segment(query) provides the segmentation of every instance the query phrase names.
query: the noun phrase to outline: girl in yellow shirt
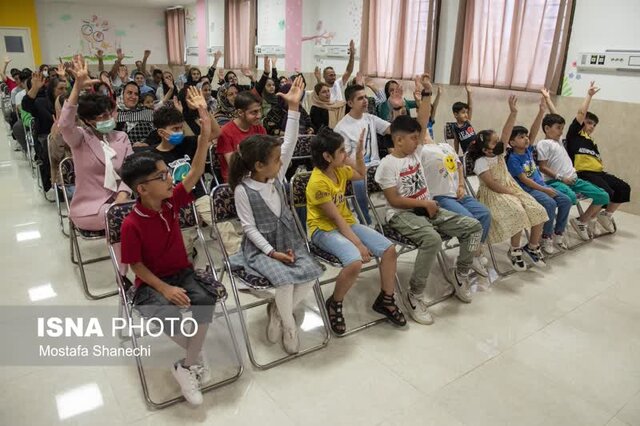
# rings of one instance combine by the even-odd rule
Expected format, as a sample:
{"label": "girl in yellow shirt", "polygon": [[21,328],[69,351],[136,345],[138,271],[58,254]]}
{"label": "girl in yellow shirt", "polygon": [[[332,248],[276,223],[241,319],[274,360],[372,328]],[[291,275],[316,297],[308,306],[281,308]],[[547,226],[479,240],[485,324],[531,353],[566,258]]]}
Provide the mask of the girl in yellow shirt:
{"label": "girl in yellow shirt", "polygon": [[307,207],[307,227],[313,243],[321,249],[338,257],[344,267],[337,277],[333,295],[327,299],[326,304],[332,329],[338,335],[346,333],[346,326],[342,310],[344,297],[356,280],[364,263],[370,262],[372,256],[380,257],[381,292],[371,307],[377,312],[384,315],[394,324],[400,326],[406,325],[406,319],[394,299],[394,282],[397,266],[397,256],[394,245],[382,235],[369,227],[357,223],[347,204],[345,195],[347,182],[351,180],[363,180],[367,174],[363,154],[364,131],[361,133],[356,154],[356,164],[349,166],[342,136],[324,127],[311,142],[312,159],[314,166],[306,191]]}

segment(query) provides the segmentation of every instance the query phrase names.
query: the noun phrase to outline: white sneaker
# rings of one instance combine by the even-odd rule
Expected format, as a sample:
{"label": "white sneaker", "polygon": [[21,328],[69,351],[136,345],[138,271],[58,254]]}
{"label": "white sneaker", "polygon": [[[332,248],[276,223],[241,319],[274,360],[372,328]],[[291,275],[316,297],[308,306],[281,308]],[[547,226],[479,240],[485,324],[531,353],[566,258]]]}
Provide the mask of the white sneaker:
{"label": "white sneaker", "polygon": [[284,349],[288,354],[295,354],[299,352],[299,346],[300,346],[298,334],[298,330],[295,328],[288,329],[287,327],[282,330],[282,341]]}
{"label": "white sneaker", "polygon": [[588,224],[587,226],[589,234],[591,238],[595,237],[596,233],[596,229],[597,223],[596,219],[591,219]]}
{"label": "white sneaker", "polygon": [[600,225],[608,232],[610,233],[614,233],[615,231],[612,215],[604,210],[601,210],[597,216],[597,220]]}
{"label": "white sneaker", "polygon": [[511,247],[508,252],[513,268],[517,271],[526,271],[527,267],[524,261],[523,256],[523,252],[522,248],[517,248]]}
{"label": "white sneaker", "polygon": [[275,302],[270,302],[267,306],[268,319],[267,332],[267,340],[271,343],[279,343],[282,339],[282,323],[281,318],[277,309]]}
{"label": "white sneaker", "polygon": [[407,293],[407,305],[410,316],[417,322],[424,325],[429,325],[434,322],[433,318],[429,311],[423,295],[415,295],[409,290]]}
{"label": "white sneaker", "polygon": [[553,238],[554,239],[554,243],[562,250],[568,250],[569,248],[564,234],[555,234]]}
{"label": "white sneaker", "polygon": [[543,237],[541,240],[541,247],[545,254],[552,255],[556,253],[557,252],[554,247],[554,243],[552,238],[551,237],[545,238],[547,237]]}
{"label": "white sneaker", "polygon": [[486,268],[488,261],[484,256],[480,255],[481,256],[475,256],[472,263],[471,267],[477,274],[482,276],[484,277],[488,277],[488,272]]}
{"label": "white sneaker", "polygon": [[576,218],[572,218],[569,222],[578,235],[582,240],[587,241],[591,239],[589,233],[588,226]]}
{"label": "white sneaker", "polygon": [[200,385],[202,386],[208,383],[212,380],[211,371],[210,365],[206,357],[206,354],[202,351],[199,357],[199,365],[192,366],[197,368],[197,372]]}
{"label": "white sneaker", "polygon": [[460,272],[456,269],[454,272],[454,274],[456,281],[454,285],[456,295],[458,299],[465,303],[471,303],[472,299],[472,294],[470,288],[469,275],[468,271],[466,274]]}
{"label": "white sneaker", "polygon": [[198,366],[192,366],[189,368],[182,367],[182,359],[181,361],[176,362],[172,368],[172,373],[176,380],[180,386],[183,395],[188,402],[193,405],[200,405],[203,401],[203,397],[199,387],[198,376],[197,372]]}

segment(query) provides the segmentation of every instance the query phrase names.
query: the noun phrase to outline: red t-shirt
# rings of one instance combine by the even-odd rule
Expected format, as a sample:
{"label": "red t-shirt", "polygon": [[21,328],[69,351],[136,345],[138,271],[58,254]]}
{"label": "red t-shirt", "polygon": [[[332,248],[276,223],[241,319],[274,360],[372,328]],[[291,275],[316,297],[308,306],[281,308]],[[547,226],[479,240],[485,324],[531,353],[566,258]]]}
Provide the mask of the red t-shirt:
{"label": "red t-shirt", "polygon": [[246,131],[241,130],[233,120],[223,126],[217,142],[216,153],[219,155],[221,168],[221,172],[224,182],[227,182],[228,178],[228,165],[224,156],[224,154],[236,152],[239,144],[245,139],[250,136],[258,134],[266,134],[266,129],[261,125],[252,126]]}
{"label": "red t-shirt", "polygon": [[[172,197],[163,202],[161,212],[154,211],[143,206],[139,200],[129,215],[124,219],[121,230],[121,259],[123,264],[132,264],[141,262],[155,275],[160,278],[171,276],[184,269],[192,267],[188,259],[181,232],[179,220],[179,210],[193,201],[192,193],[187,192],[181,182],[174,188]],[[135,285],[139,286],[144,282],[136,276]]]}
{"label": "red t-shirt", "polygon": [[7,84],[9,92],[10,92],[18,85],[17,82],[12,79],[8,77],[6,77],[4,81]]}

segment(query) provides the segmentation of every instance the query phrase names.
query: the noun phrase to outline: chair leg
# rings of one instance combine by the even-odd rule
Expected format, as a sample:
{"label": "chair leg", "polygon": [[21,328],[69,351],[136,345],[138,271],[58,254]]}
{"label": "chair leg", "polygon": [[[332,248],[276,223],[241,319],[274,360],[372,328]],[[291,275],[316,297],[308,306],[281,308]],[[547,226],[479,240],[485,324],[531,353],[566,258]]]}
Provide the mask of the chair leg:
{"label": "chair leg", "polygon": [[295,354],[290,354],[264,364],[261,364],[257,359],[253,351],[244,313],[245,310],[265,305],[268,302],[265,300],[260,303],[252,304],[248,309],[241,305],[235,279],[230,273],[230,276],[234,297],[243,335],[250,361],[255,367],[261,370],[266,370],[286,362],[300,357],[326,347],[331,337],[331,333],[328,324],[328,317],[323,312],[324,301],[319,287],[319,283],[317,279],[313,287],[320,314],[323,321],[324,334],[324,338],[322,342],[314,346],[305,349]]}
{"label": "chair leg", "polygon": [[[101,261],[110,259],[110,256],[106,256],[97,258],[90,259],[87,261],[83,261],[79,245],[78,238],[74,225],[69,220],[70,228],[70,238],[71,260],[79,269],[83,290],[86,297],[91,300],[97,300],[113,296],[118,294],[118,290],[115,290],[99,294],[92,293],[88,286],[84,265],[94,263]],[[77,257],[77,262],[74,258],[74,252]]]}

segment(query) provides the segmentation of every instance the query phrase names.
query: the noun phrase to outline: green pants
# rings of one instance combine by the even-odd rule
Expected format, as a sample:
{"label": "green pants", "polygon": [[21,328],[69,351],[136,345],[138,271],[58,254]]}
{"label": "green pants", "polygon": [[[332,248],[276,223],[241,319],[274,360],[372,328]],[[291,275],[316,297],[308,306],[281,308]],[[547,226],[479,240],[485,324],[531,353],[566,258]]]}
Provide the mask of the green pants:
{"label": "green pants", "polygon": [[389,220],[389,225],[397,231],[413,241],[418,247],[418,253],[415,260],[414,269],[410,283],[410,289],[413,294],[421,294],[425,289],[430,271],[442,244],[441,234],[446,236],[457,237],[460,243],[459,254],[456,267],[460,272],[467,273],[473,261],[473,254],[477,249],[480,243],[482,234],[482,226],[476,219],[456,214],[441,208],[434,219],[417,215],[410,211],[404,211],[397,214]]}
{"label": "green pants", "polygon": [[609,194],[601,188],[585,180],[578,178],[573,185],[568,185],[561,181],[555,179],[545,182],[550,186],[557,191],[561,192],[568,196],[571,200],[573,205],[577,205],[577,200],[576,193],[580,193],[585,197],[591,199],[594,205],[604,206],[609,204]]}

